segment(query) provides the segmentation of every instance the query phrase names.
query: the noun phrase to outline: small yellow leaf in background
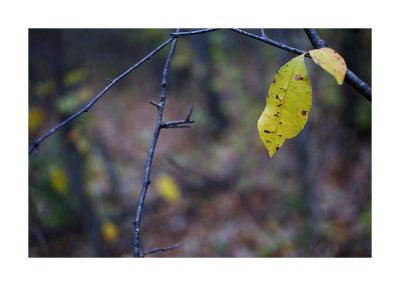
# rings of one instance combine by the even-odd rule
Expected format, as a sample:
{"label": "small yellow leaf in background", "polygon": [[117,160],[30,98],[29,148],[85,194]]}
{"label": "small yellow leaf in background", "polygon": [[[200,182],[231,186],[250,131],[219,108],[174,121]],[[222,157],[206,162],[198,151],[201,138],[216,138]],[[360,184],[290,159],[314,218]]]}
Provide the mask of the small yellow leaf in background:
{"label": "small yellow leaf in background", "polygon": [[32,88],[34,93],[36,93],[36,95],[43,98],[48,96],[54,93],[55,91],[55,83],[53,80],[49,80],[47,81],[43,81],[35,83]]}
{"label": "small yellow leaf in background", "polygon": [[103,239],[108,242],[113,242],[116,240],[117,240],[119,233],[118,228],[113,222],[109,221],[106,221],[102,223],[101,227],[101,231]]}
{"label": "small yellow leaf in background", "polygon": [[280,68],[273,81],[269,89],[265,108],[258,121],[258,126],[259,136],[267,149],[271,158],[275,153],[283,144],[285,140],[295,137],[303,129],[308,117],[311,106],[312,99],[311,94],[312,94],[311,87],[308,77],[303,55],[294,58]]}
{"label": "small yellow leaf in background", "polygon": [[68,192],[67,185],[67,177],[65,172],[61,167],[57,166],[54,167],[50,169],[50,174],[51,184],[54,190],[58,193],[64,195]]}
{"label": "small yellow leaf in background", "polygon": [[181,192],[179,186],[176,181],[172,176],[165,174],[161,174],[156,177],[155,182],[155,187],[157,191],[157,192],[165,201],[169,203],[173,203],[177,202],[182,199],[181,198]]}
{"label": "small yellow leaf in background", "polygon": [[64,85],[68,87],[69,87],[75,84],[79,83],[83,81],[87,78],[88,73],[87,69],[83,68],[80,68],[72,70],[65,74],[64,79]]}
{"label": "small yellow leaf in background", "polygon": [[42,123],[44,119],[44,113],[41,107],[32,107],[30,108],[29,109],[29,132],[33,133],[34,132],[39,128]]}
{"label": "small yellow leaf in background", "polygon": [[316,64],[320,66],[334,77],[339,85],[343,83],[347,69],[346,64],[343,58],[331,48],[322,48],[320,49],[310,50],[309,52],[311,57]]}

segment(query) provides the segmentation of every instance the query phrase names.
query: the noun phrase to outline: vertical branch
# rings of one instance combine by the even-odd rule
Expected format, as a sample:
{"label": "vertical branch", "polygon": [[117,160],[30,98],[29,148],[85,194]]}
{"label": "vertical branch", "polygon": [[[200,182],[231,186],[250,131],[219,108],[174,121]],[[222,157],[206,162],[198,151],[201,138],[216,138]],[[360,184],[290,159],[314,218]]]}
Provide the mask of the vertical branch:
{"label": "vertical branch", "polygon": [[[162,86],[159,103],[155,104],[154,101],[152,104],[156,106],[158,111],[157,116],[155,129],[152,141],[147,153],[146,165],[143,183],[136,211],[136,215],[134,223],[134,257],[141,257],[140,252],[141,245],[140,234],[140,229],[141,219],[144,203],[148,188],[151,182],[150,179],[150,173],[155,149],[161,129],[163,128],[163,124],[162,119],[167,93],[167,77],[171,60],[175,50],[177,38],[175,38],[170,48],[163,72],[161,86]],[[175,31],[179,33],[179,30]],[[143,257],[145,254],[143,252]]]}

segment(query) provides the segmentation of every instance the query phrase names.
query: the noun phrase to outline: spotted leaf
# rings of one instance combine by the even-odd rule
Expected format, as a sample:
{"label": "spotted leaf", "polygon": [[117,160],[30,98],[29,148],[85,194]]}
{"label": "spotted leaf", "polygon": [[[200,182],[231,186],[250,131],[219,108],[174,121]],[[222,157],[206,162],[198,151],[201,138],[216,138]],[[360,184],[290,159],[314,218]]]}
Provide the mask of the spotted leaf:
{"label": "spotted leaf", "polygon": [[308,118],[312,100],[311,93],[311,86],[308,78],[303,54],[293,59],[280,68],[273,81],[269,89],[266,101],[266,106],[258,121],[258,126],[259,136],[267,149],[271,158],[285,141],[298,135],[303,128]]}

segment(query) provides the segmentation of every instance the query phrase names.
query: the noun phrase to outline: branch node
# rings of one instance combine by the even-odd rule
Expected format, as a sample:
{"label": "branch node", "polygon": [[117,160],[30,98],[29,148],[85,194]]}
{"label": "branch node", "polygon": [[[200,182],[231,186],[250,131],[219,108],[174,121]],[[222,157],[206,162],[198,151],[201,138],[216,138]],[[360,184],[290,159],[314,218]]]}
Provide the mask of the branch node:
{"label": "branch node", "polygon": [[186,122],[191,123],[195,123],[193,122],[195,121],[191,120],[191,116],[193,111],[193,106],[191,106],[188,114],[185,120]]}
{"label": "branch node", "polygon": [[165,122],[161,122],[160,127],[161,128],[167,128],[165,129],[172,128],[190,128],[191,126],[187,124],[193,124],[194,122],[195,121],[191,119],[191,116],[193,112],[193,107],[192,105],[185,119],[184,120],[170,121]]}
{"label": "branch node", "polygon": [[161,106],[159,103],[156,103],[152,100],[148,102],[153,105],[158,109],[162,107]]}
{"label": "branch node", "polygon": [[266,34],[265,33],[264,28],[261,28],[261,34],[262,38],[267,38]]}

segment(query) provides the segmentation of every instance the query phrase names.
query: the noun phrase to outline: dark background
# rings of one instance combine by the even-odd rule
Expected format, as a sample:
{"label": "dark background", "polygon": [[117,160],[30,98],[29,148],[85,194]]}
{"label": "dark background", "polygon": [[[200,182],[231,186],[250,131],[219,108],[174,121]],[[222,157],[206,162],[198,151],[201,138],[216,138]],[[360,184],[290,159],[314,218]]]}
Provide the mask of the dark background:
{"label": "dark background", "polygon": [[[332,76],[306,59],[313,92],[313,103],[306,127],[297,138],[287,141],[271,160],[258,136],[257,121],[265,106],[265,98],[271,81],[280,67],[296,55],[226,30],[179,39],[169,74],[168,96],[163,120],[184,119],[191,105],[195,124],[189,129],[162,130],[153,162],[152,176],[142,221],[142,240],[146,250],[180,242],[182,246],[172,251],[151,256],[196,257],[302,257],[371,256],[371,104],[346,84],[338,86]],[[133,256],[133,221],[143,178],[147,150],[153,134],[156,112],[149,100],[158,101],[161,85],[161,75],[169,47],[167,47],[121,81],[89,111],[40,145],[38,156],[29,155],[29,256],[63,257],[112,256]],[[141,30],[129,29],[30,29],[29,34],[29,141],[33,141],[50,128],[78,110],[108,84],[106,78],[114,78],[141,59],[169,37],[165,34],[174,30],[152,29]],[[321,30],[317,32],[329,45],[343,56],[349,68],[367,82],[371,84],[371,30]],[[273,39],[303,50],[313,49],[303,30],[265,29],[266,34]],[[248,30],[259,35],[260,30]]]}

